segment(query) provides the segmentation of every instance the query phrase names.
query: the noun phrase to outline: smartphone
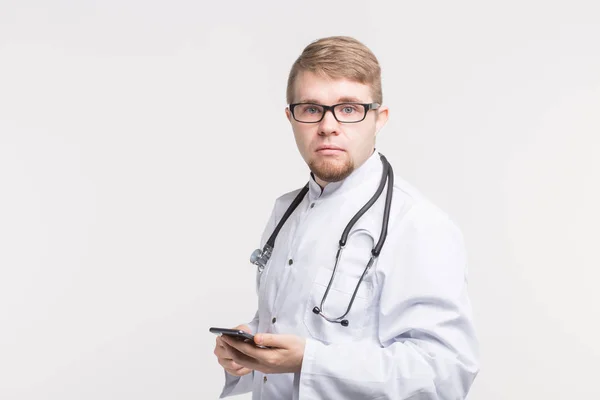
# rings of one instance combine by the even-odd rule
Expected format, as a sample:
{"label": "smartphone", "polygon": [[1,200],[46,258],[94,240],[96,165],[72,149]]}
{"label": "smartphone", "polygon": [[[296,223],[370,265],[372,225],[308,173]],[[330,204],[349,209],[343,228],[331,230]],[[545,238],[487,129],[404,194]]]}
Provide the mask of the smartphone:
{"label": "smartphone", "polygon": [[230,329],[226,328],[210,327],[209,331],[217,335],[226,335],[237,339],[254,345],[261,348],[270,348],[267,346],[261,346],[257,345],[254,341],[254,335],[251,334],[242,330]]}
{"label": "smartphone", "polygon": [[254,342],[254,337],[253,335],[242,330],[239,330],[223,328],[211,327],[209,331],[217,335],[226,335],[247,342]]}

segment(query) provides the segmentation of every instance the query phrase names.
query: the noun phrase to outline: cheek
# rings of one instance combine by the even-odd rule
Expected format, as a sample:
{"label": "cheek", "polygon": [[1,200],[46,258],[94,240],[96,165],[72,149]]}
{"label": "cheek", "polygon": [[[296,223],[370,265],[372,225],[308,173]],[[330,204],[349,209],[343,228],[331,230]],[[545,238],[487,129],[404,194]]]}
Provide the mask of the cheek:
{"label": "cheek", "polygon": [[308,148],[314,135],[312,127],[296,127],[294,130],[294,134],[297,144],[303,149]]}
{"label": "cheek", "polygon": [[348,132],[348,136],[351,144],[350,145],[352,149],[355,156],[359,156],[370,149],[374,143],[374,136],[373,132],[364,130],[360,131],[356,131]]}
{"label": "cheek", "polygon": [[351,142],[351,146],[355,149],[358,149],[362,147],[365,143],[369,142],[368,133],[363,130],[354,130],[354,129],[350,131],[347,131],[347,136],[350,142]]}

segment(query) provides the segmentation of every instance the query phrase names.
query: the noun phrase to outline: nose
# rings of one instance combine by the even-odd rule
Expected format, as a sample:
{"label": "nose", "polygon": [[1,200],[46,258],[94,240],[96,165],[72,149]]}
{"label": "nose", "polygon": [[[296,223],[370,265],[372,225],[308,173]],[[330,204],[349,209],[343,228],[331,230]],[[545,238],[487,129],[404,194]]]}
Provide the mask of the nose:
{"label": "nose", "polygon": [[319,134],[322,135],[338,134],[339,128],[339,123],[335,118],[333,114],[332,110],[327,110],[324,115],[319,125]]}

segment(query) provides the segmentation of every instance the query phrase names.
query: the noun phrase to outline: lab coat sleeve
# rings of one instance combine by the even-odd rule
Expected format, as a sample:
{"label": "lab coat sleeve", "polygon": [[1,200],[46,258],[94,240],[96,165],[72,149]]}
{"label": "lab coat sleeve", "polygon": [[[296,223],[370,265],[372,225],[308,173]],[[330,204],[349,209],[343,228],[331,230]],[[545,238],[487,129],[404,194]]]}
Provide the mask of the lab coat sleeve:
{"label": "lab coat sleeve", "polygon": [[[241,377],[232,375],[224,370],[225,378],[225,383],[219,398],[222,398],[245,393],[252,391],[254,374],[254,371]],[[261,239],[259,245],[262,248],[275,228],[276,224],[276,207],[274,206],[270,216],[261,236]],[[247,324],[253,334],[256,334],[258,330],[259,320],[259,315],[257,310],[252,320]],[[259,275],[257,271],[255,289],[258,295],[259,283]]]}
{"label": "lab coat sleeve", "polygon": [[442,212],[416,206],[396,225],[394,235],[389,234],[385,246],[396,246],[390,262],[383,263],[383,251],[376,272],[381,291],[378,306],[374,306],[379,343],[363,341],[339,344],[325,344],[311,338],[307,338],[300,380],[299,392],[302,399],[338,398],[351,399],[387,399],[456,400],[465,398],[478,372],[478,347],[471,315],[471,308],[467,290],[466,253],[461,232]]}

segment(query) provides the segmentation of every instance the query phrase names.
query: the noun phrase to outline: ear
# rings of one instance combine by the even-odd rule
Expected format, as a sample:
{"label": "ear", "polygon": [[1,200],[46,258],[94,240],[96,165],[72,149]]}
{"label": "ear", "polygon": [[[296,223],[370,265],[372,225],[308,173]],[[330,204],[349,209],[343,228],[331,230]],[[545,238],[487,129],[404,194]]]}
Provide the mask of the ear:
{"label": "ear", "polygon": [[286,106],[285,110],[286,116],[288,120],[291,124],[292,121],[291,120],[291,113],[288,106],[287,108]]}
{"label": "ear", "polygon": [[386,106],[381,106],[377,111],[376,127],[375,131],[375,135],[379,134],[378,133],[383,127],[386,123],[388,119],[389,115],[389,108]]}

